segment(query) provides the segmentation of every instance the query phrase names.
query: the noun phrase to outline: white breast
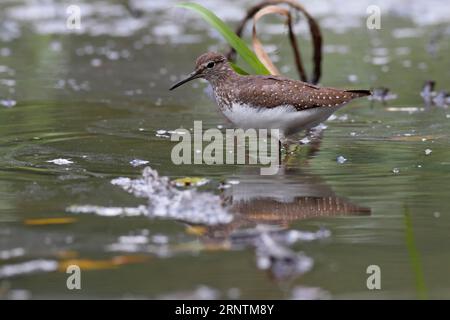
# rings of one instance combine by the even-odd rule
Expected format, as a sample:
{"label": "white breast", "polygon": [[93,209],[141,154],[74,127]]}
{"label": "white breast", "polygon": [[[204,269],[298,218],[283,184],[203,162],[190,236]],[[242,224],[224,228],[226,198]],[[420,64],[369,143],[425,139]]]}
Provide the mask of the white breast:
{"label": "white breast", "polygon": [[327,119],[334,112],[343,106],[314,108],[298,111],[291,105],[284,105],[269,109],[265,108],[259,108],[251,107],[245,104],[233,103],[231,108],[223,110],[224,115],[234,124],[240,128],[247,129],[251,128],[258,129],[279,129],[283,135],[290,135],[316,126]]}

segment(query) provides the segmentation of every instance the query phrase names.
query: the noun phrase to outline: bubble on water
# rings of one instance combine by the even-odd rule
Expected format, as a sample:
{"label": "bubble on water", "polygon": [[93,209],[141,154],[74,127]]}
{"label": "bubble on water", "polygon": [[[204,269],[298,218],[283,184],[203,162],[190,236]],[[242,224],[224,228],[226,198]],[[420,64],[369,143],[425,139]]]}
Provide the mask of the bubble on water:
{"label": "bubble on water", "polygon": [[30,291],[23,289],[13,289],[9,291],[8,290],[6,297],[7,300],[27,300],[31,299],[32,295]]}
{"label": "bubble on water", "polygon": [[433,152],[432,151],[431,149],[427,149],[424,151],[425,155],[429,155]]}
{"label": "bubble on water", "polygon": [[6,260],[23,256],[25,253],[25,249],[23,248],[17,247],[19,248],[8,249],[10,250],[4,250],[0,251],[0,260]]}
{"label": "bubble on water", "polygon": [[347,76],[348,81],[352,83],[356,83],[358,80],[358,76],[354,74],[351,74]]}
{"label": "bubble on water", "polygon": [[333,114],[328,118],[328,121],[344,121],[342,122],[348,121],[349,117],[348,114],[344,114],[340,116]]}
{"label": "bubble on water", "polygon": [[161,106],[163,101],[162,98],[157,98],[156,102],[155,100],[155,105],[157,106]]}
{"label": "bubble on water", "polygon": [[83,49],[81,50],[83,50],[85,54],[90,55],[94,54],[95,53],[95,49],[93,45],[87,44],[89,45],[85,45]]}
{"label": "bubble on water", "polygon": [[101,216],[111,217],[120,216],[139,216],[147,214],[147,208],[143,205],[136,207],[106,207],[91,205],[72,205],[65,210],[71,213],[82,214],[90,213],[95,214]]}
{"label": "bubble on water", "polygon": [[95,59],[92,59],[90,63],[92,65],[90,66],[96,67],[100,67],[102,64],[102,60],[98,58],[93,58]]}
{"label": "bubble on water", "polygon": [[58,165],[69,165],[74,163],[74,162],[68,159],[60,158],[55,159],[49,160],[46,162],[51,163]]}
{"label": "bubble on water", "polygon": [[392,31],[392,35],[393,37],[398,39],[403,38],[413,38],[421,36],[423,34],[423,30],[416,28],[397,28]]}
{"label": "bubble on water", "polygon": [[163,244],[167,244],[169,241],[169,237],[167,235],[161,234],[156,234],[151,237],[151,241],[155,244],[161,245]]}
{"label": "bubble on water", "polygon": [[116,51],[108,51],[106,55],[109,60],[118,60],[120,57],[119,53]]}
{"label": "bubble on water", "polygon": [[2,48],[0,48],[0,56],[7,57],[11,55],[12,53],[11,49],[6,47]]}
{"label": "bubble on water", "polygon": [[125,49],[123,49],[122,51],[121,49],[120,55],[122,58],[127,59],[131,57],[131,55],[130,51],[129,51]]}
{"label": "bubble on water", "polygon": [[158,300],[215,300],[220,298],[220,294],[219,290],[203,285],[199,285],[196,289],[189,291],[182,291],[166,294],[160,295],[155,298]]}
{"label": "bubble on water", "polygon": [[418,65],[418,68],[421,70],[426,70],[428,69],[428,65],[424,62],[420,62]]}
{"label": "bubble on water", "polygon": [[146,160],[136,159],[134,159],[129,162],[133,167],[136,167],[148,164],[150,162]]}
{"label": "bubble on water", "polygon": [[14,87],[16,85],[16,81],[13,79],[0,79],[0,84],[4,85],[8,87]]}
{"label": "bubble on water", "polygon": [[2,265],[0,268],[0,279],[7,278],[27,274],[56,271],[58,268],[58,262],[51,260],[40,259],[34,260],[13,264]]}
{"label": "bubble on water", "polygon": [[350,132],[350,136],[354,137],[358,134],[356,132]]}
{"label": "bubble on water", "polygon": [[403,59],[402,64],[405,68],[409,68],[413,65],[412,64],[411,60],[404,60]]}
{"label": "bubble on water", "polygon": [[55,52],[60,52],[62,49],[62,43],[59,41],[52,41],[50,44],[50,49]]}
{"label": "bubble on water", "polygon": [[385,56],[389,55],[389,50],[388,48],[380,47],[375,47],[377,48],[372,48],[372,54],[376,56]]}
{"label": "bubble on water", "polygon": [[8,108],[14,107],[17,103],[15,100],[9,99],[2,99],[4,100],[0,100],[0,104],[5,107]]}
{"label": "bubble on water", "polygon": [[227,290],[227,298],[230,299],[235,300],[240,298],[241,296],[241,292],[239,288],[231,288]]}
{"label": "bubble on water", "polygon": [[296,286],[292,291],[291,295],[291,299],[294,300],[324,300],[331,299],[331,294],[327,291],[321,288],[317,287]]}
{"label": "bubble on water", "polygon": [[398,168],[393,168],[392,171],[394,174],[399,174],[400,173],[400,169]]}
{"label": "bubble on water", "polygon": [[372,64],[377,65],[384,65],[389,63],[390,62],[390,58],[388,57],[373,57],[371,61]]}
{"label": "bubble on water", "polygon": [[336,160],[339,164],[342,164],[346,162],[348,160],[343,156],[338,156]]}
{"label": "bubble on water", "polygon": [[0,65],[0,73],[6,73],[10,75],[15,75],[15,73],[14,69],[11,68],[5,65]]}
{"label": "bubble on water", "polygon": [[119,243],[126,244],[145,244],[149,242],[149,238],[143,235],[128,235],[126,236],[120,236],[118,239]]}
{"label": "bubble on water", "polygon": [[325,229],[321,229],[320,231],[314,232],[303,231],[295,230],[291,230],[287,231],[285,235],[283,240],[287,243],[289,244],[293,244],[300,241],[311,241],[328,238],[332,235],[330,231]]}

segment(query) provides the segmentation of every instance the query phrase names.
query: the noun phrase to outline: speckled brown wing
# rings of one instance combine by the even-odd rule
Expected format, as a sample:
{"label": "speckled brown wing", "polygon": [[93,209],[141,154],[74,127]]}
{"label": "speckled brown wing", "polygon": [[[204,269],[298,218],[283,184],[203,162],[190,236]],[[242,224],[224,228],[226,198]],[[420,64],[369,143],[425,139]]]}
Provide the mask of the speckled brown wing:
{"label": "speckled brown wing", "polygon": [[241,77],[236,86],[237,100],[255,106],[263,106],[272,108],[283,105],[289,105],[294,106],[298,111],[312,108],[325,107],[332,107],[342,105],[350,101],[355,98],[370,95],[370,91],[366,90],[344,90],[320,87],[303,82],[282,77],[274,76],[248,76],[246,77]]}

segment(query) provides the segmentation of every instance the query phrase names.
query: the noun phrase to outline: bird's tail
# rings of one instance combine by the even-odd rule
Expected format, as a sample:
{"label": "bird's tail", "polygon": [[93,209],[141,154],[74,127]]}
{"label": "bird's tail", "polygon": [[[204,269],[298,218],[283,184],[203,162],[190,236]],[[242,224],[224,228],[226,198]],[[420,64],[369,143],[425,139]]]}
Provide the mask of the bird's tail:
{"label": "bird's tail", "polygon": [[356,98],[365,96],[369,96],[373,94],[372,93],[370,90],[345,90],[345,92],[351,93],[354,98]]}

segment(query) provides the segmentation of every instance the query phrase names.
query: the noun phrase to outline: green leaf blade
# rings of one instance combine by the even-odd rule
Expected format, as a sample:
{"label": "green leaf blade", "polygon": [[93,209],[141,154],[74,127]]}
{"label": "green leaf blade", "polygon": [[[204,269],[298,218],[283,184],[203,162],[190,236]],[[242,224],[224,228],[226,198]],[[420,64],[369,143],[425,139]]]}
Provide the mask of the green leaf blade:
{"label": "green leaf blade", "polygon": [[248,47],[244,41],[240,38],[219,18],[213,13],[209,10],[202,6],[196,3],[188,2],[184,2],[176,5],[178,7],[189,9],[201,15],[203,19],[207,22],[220,33],[227,42],[232,46],[248,65],[252,68],[255,73],[265,75],[269,75],[270,73],[264,65],[260,61],[257,57]]}

